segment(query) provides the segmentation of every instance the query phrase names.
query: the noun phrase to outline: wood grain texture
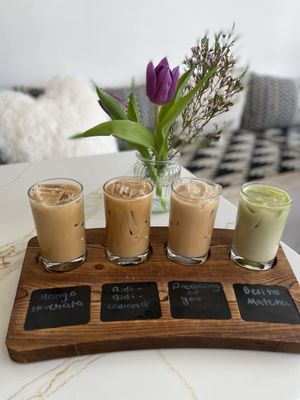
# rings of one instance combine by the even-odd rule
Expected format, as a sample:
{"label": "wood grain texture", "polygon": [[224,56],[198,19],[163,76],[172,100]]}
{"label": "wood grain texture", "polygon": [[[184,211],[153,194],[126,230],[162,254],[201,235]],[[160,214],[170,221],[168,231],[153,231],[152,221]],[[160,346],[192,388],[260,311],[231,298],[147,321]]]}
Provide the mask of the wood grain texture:
{"label": "wood grain texture", "polygon": [[[194,347],[199,348],[223,348],[263,350],[300,353],[300,325],[257,322],[248,322],[241,319],[233,288],[233,283],[280,285],[288,288],[299,311],[300,309],[300,287],[281,248],[278,250],[276,266],[268,271],[257,272],[244,269],[232,263],[228,257],[228,251],[232,240],[233,230],[215,229],[211,245],[211,252],[209,260],[201,266],[184,266],[173,263],[166,258],[164,248],[167,236],[167,227],[152,227],[151,232],[152,255],[149,260],[137,266],[122,267],[113,264],[106,259],[104,254],[105,230],[101,228],[87,230],[87,244],[88,254],[86,262],[75,270],[63,273],[48,273],[35,261],[39,250],[37,239],[33,238],[29,241],[18,286],[6,340],[6,344],[11,358],[22,363],[76,355],[133,349]],[[89,324],[46,329],[24,331],[24,324],[32,290],[37,289],[70,286],[75,285],[91,285],[91,318]],[[130,282],[157,282],[162,313],[162,319],[148,320],[100,322],[100,310],[101,288],[103,283]],[[202,282],[221,282],[230,308],[232,318],[228,320],[215,320],[173,319],[170,314],[170,308],[168,296],[168,282],[175,280],[188,280]]]}

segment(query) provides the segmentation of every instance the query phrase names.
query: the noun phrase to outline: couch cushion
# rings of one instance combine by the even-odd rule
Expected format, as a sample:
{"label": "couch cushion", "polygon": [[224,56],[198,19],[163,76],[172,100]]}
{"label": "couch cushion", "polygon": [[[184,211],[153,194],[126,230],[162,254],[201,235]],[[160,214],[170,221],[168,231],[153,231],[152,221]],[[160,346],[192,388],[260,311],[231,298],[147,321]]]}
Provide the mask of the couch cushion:
{"label": "couch cushion", "polygon": [[[149,100],[146,94],[146,89],[145,85],[139,85],[135,87],[135,92],[140,113],[143,124],[150,129],[153,129],[154,123],[154,106]],[[115,87],[113,88],[105,88],[108,92],[117,96],[123,102],[127,104],[129,96],[131,92],[131,87]]]}
{"label": "couch cushion", "polygon": [[270,128],[287,128],[291,126],[297,121],[298,103],[300,96],[297,89],[298,83],[296,79],[291,79],[253,74],[249,77],[247,97],[242,119],[241,127],[245,129],[252,130],[258,132]]}
{"label": "couch cushion", "polygon": [[50,80],[46,86],[44,92],[35,98],[28,94],[11,90],[4,90],[0,92],[0,152],[3,162],[10,163],[17,162],[38,161],[47,159],[105,153],[117,151],[116,140],[112,137],[100,137],[71,140],[70,136],[85,130],[109,119],[98,104],[96,92],[89,82],[73,77],[57,77]]}
{"label": "couch cushion", "polygon": [[[135,92],[140,113],[143,124],[150,129],[153,129],[154,125],[154,106],[149,100],[146,94],[146,85],[139,85],[135,87]],[[105,90],[119,98],[123,103],[127,105],[129,96],[131,92],[131,87],[108,87],[110,88],[105,88]],[[126,143],[118,139],[118,146],[119,150],[125,150],[129,148]]]}

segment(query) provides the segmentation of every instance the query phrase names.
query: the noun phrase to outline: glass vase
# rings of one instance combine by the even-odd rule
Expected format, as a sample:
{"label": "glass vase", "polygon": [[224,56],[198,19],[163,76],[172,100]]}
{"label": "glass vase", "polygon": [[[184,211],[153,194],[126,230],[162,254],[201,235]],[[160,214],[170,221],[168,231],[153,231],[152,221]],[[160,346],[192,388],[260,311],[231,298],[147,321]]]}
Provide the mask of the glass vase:
{"label": "glass vase", "polygon": [[154,187],[152,207],[152,212],[157,213],[163,213],[169,211],[171,188],[171,185],[174,180],[180,177],[181,167],[179,163],[179,156],[172,158],[174,159],[163,161],[150,160],[143,158],[138,152],[136,155],[137,159],[133,169],[133,175],[150,180]]}

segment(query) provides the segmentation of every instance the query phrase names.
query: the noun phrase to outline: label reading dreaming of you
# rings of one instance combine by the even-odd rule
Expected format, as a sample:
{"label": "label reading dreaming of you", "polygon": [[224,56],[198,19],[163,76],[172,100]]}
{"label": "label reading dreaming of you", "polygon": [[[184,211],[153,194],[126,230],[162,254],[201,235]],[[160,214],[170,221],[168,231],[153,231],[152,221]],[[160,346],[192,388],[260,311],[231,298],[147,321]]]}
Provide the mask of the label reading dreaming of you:
{"label": "label reading dreaming of you", "polygon": [[169,283],[169,294],[171,310],[171,314],[173,318],[188,319],[230,319],[231,315],[225,295],[221,283],[215,282],[203,282],[181,281],[173,281]]}
{"label": "label reading dreaming of you", "polygon": [[243,284],[233,284],[234,289],[238,305],[242,319],[248,321],[280,323],[300,324],[300,315],[290,294],[287,288],[280,286],[257,285]]}
{"label": "label reading dreaming of you", "polygon": [[119,283],[105,284],[102,286],[101,305],[101,321],[105,322],[112,321],[138,320],[149,319],[156,319],[161,317],[161,313],[160,302],[156,282],[144,282],[138,283]]}
{"label": "label reading dreaming of you", "polygon": [[90,286],[84,285],[86,286],[77,286],[35,290],[32,292],[24,327],[25,330],[29,330],[47,328],[51,328],[64,326],[85,324],[89,322],[90,318],[90,303],[91,291]]}

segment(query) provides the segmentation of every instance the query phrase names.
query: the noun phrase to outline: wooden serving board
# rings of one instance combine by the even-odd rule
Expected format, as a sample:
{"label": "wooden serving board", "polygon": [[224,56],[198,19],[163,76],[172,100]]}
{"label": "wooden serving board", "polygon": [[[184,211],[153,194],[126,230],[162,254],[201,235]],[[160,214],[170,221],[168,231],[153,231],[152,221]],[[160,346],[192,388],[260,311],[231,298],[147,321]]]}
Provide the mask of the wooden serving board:
{"label": "wooden serving board", "polygon": [[[7,336],[6,343],[11,359],[20,362],[27,362],[94,353],[134,349],[195,347],[196,348],[221,348],[263,350],[300,353],[300,323],[278,323],[245,321],[241,317],[233,286],[235,284],[277,285],[287,288],[299,312],[300,309],[300,287],[282,249],[278,250],[276,265],[269,271],[257,272],[244,269],[232,263],[228,257],[228,251],[232,240],[233,230],[215,229],[212,240],[210,257],[207,262],[199,266],[184,266],[173,263],[166,258],[164,248],[167,237],[167,227],[152,227],[151,232],[152,255],[149,260],[137,266],[122,267],[113,264],[106,259],[104,251],[105,229],[87,229],[87,245],[88,255],[85,263],[73,271],[62,273],[48,273],[35,261],[39,250],[37,239],[33,238],[29,241],[18,286]],[[39,289],[74,286],[87,285],[91,287],[90,321],[79,325],[50,328],[25,330],[24,325],[32,291]],[[100,318],[102,284],[122,282],[157,282],[161,311],[161,318],[140,320],[103,322]],[[182,319],[172,318],[168,292],[168,283],[173,281],[218,282],[222,284],[231,315],[230,319]]]}

